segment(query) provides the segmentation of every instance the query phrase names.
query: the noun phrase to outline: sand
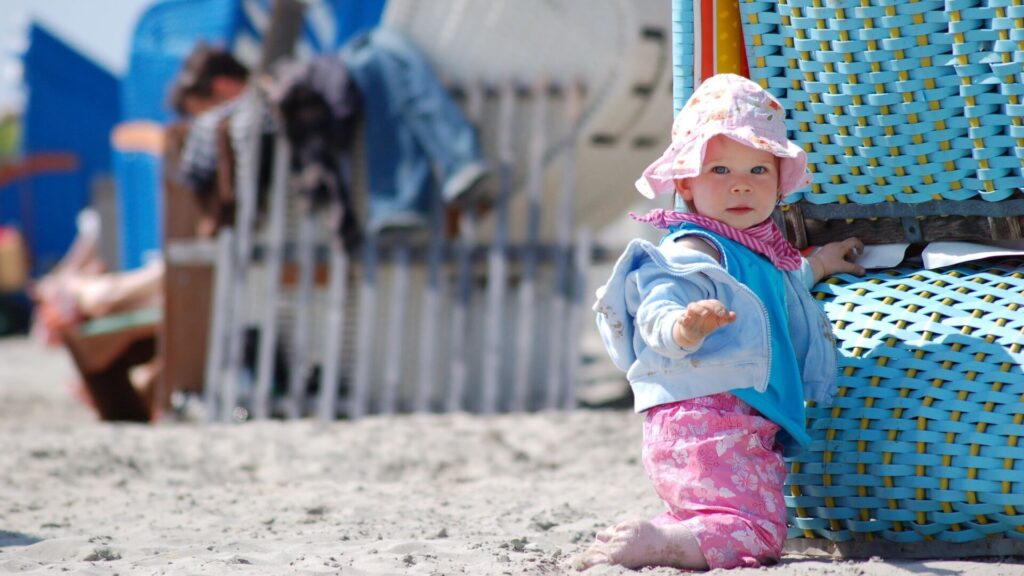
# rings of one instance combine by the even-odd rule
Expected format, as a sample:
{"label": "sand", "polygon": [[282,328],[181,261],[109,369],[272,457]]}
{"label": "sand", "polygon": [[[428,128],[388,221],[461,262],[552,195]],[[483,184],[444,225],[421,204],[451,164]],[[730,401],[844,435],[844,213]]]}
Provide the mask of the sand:
{"label": "sand", "polygon": [[[571,559],[589,544],[595,531],[623,518],[654,515],[660,509],[638,462],[639,420],[627,410],[484,417],[463,414],[369,418],[356,422],[249,422],[238,426],[167,422],[155,426],[100,424],[72,392],[73,370],[62,349],[41,349],[24,339],[0,339],[0,573],[113,575],[158,574],[349,574],[572,574]],[[826,560],[787,555],[782,564],[763,569],[735,570],[729,574],[872,576],[1024,575],[1024,565],[1004,558],[987,561]],[[608,567],[587,574],[631,574],[628,570]],[[644,574],[678,574],[675,570],[657,569]]]}

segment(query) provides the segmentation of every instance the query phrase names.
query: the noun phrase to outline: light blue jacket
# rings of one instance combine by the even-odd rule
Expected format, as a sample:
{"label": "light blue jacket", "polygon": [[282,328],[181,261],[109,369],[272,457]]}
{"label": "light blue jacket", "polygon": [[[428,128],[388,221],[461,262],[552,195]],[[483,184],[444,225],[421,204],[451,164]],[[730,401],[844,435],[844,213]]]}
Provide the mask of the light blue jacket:
{"label": "light blue jacket", "polygon": [[[633,391],[637,413],[662,404],[743,388],[764,391],[769,382],[770,332],[768,317],[760,298],[750,289],[733,278],[714,258],[669,240],[658,246],[644,240],[633,240],[619,258],[607,283],[598,289],[595,309],[600,334],[615,365],[626,372]],[[802,375],[805,399],[828,403],[836,392],[837,364],[835,341],[830,323],[809,292],[814,276],[806,259],[801,270],[784,273],[789,331]],[[737,315],[736,321],[713,332],[694,348],[680,348],[672,338],[672,324],[689,302],[711,298],[720,300]]]}

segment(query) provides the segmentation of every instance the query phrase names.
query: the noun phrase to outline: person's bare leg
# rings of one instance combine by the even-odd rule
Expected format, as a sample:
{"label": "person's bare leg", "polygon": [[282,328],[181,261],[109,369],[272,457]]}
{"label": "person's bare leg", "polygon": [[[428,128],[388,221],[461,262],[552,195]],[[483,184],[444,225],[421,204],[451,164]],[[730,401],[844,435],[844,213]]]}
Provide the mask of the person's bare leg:
{"label": "person's bare leg", "polygon": [[108,314],[139,309],[159,303],[163,293],[162,286],[164,271],[163,262],[157,261],[138,269],[119,273],[112,273],[89,279],[81,279],[77,292],[77,304],[81,312],[88,317],[100,317]]}
{"label": "person's bare leg", "polygon": [[659,566],[703,570],[707,569],[708,565],[699,547],[698,541],[690,529],[680,523],[656,524],[646,520],[630,520],[611,527],[597,534],[596,540],[574,563],[576,569],[582,571],[601,564],[619,565],[633,569],[648,566]]}
{"label": "person's bare leg", "polygon": [[86,209],[80,213],[77,220],[78,232],[71,246],[58,263],[45,275],[29,285],[29,294],[37,302],[50,302],[67,298],[77,288],[73,285],[81,278],[97,276],[106,271],[106,266],[100,257],[98,250],[100,228],[99,217],[92,209]]}

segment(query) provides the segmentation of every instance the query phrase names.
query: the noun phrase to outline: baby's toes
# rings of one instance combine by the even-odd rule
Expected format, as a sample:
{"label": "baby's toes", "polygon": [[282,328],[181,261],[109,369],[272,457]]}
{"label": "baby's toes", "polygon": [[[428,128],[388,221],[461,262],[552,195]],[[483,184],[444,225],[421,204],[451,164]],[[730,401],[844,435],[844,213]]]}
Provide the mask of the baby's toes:
{"label": "baby's toes", "polygon": [[607,542],[614,536],[619,525],[615,524],[609,526],[602,530],[597,532],[595,536],[595,540],[599,542]]}
{"label": "baby's toes", "polygon": [[611,557],[601,549],[599,544],[593,544],[590,548],[575,559],[572,564],[573,568],[578,571],[584,571],[595,566],[602,565],[607,565],[611,563]]}

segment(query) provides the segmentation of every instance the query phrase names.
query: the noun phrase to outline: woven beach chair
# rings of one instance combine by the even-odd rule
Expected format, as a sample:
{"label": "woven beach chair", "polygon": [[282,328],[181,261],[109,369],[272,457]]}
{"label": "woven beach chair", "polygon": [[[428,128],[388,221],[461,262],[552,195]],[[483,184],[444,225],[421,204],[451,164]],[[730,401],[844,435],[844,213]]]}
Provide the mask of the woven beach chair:
{"label": "woven beach chair", "polygon": [[[676,110],[692,92],[695,80],[722,63],[706,47],[717,38],[724,55],[730,29],[742,53],[733,63],[776,96],[789,112],[790,137],[807,151],[815,183],[780,214],[790,240],[800,249],[857,234],[867,244],[906,242],[914,249],[942,239],[987,242],[1020,238],[1024,212],[1024,77],[1024,5],[1010,0],[885,1],[829,2],[810,0],[699,2],[673,1]],[[1024,444],[1017,440],[1024,435],[1024,259],[1011,256],[929,270],[910,257],[897,267],[829,278],[812,289],[832,321],[840,355],[839,394],[830,405],[809,406],[807,414],[813,444],[790,464],[786,495],[790,516],[790,550],[815,548],[846,555],[930,556],[1019,555],[1024,553]]]}

